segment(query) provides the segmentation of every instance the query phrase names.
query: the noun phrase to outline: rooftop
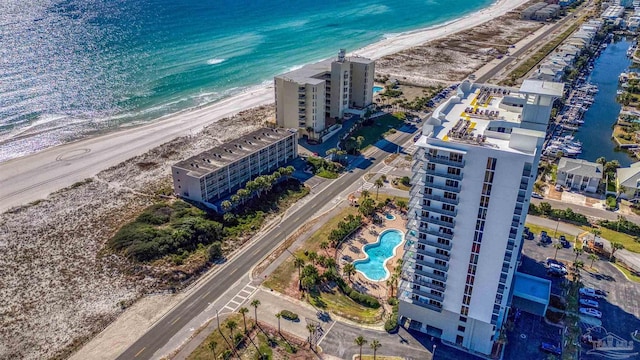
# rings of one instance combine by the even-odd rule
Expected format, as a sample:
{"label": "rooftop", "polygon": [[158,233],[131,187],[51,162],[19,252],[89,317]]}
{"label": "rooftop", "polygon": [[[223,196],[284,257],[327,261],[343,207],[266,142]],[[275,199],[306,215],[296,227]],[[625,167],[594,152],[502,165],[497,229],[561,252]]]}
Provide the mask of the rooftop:
{"label": "rooftop", "polygon": [[218,146],[175,164],[174,167],[186,170],[189,176],[200,177],[228,165],[233,162],[240,159],[291,135],[292,131],[280,128],[262,128],[232,141]]}
{"label": "rooftop", "polygon": [[600,164],[578,159],[570,159],[564,157],[560,159],[558,166],[558,171],[563,171],[572,174],[582,176],[588,176],[588,177],[601,179],[603,175],[603,166]]}
{"label": "rooftop", "polygon": [[630,188],[640,188],[639,184],[640,180],[640,162],[637,162],[630,165],[630,167],[624,168],[617,168],[617,178],[620,185]]}
{"label": "rooftop", "polygon": [[[501,87],[493,85],[472,84],[468,91],[458,90],[458,94],[450,99],[434,111],[432,115],[424,124],[433,126],[433,132],[431,137],[447,142],[461,142],[475,145],[488,146],[513,151],[519,151],[510,147],[510,137],[514,128],[523,133],[526,129],[520,129],[522,107],[525,101],[525,95],[514,88]],[[424,136],[419,140],[418,145],[427,141]],[[428,135],[428,131],[423,131],[424,135]],[[545,136],[541,132],[540,136]]]}
{"label": "rooftop", "polygon": [[[324,78],[324,74],[330,73],[331,69],[331,65],[334,61],[338,61],[338,57],[334,57],[318,62],[306,65],[298,69],[293,70],[283,74],[277,75],[276,78],[281,78],[294,81],[300,83],[309,83],[314,84],[318,83],[319,79]],[[352,56],[348,57],[345,57],[345,61],[350,62],[367,64],[374,63],[376,60],[358,56]]]}

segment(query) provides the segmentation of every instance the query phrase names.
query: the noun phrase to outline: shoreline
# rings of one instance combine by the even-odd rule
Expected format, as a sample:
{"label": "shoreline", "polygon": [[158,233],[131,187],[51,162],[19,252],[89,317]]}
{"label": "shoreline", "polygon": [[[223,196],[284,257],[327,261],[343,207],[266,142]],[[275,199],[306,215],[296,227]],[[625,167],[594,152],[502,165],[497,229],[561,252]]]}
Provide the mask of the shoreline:
{"label": "shoreline", "polygon": [[[527,1],[525,0],[497,0],[485,8],[457,18],[425,27],[398,33],[393,33],[373,43],[351,52],[350,55],[355,54],[371,57],[376,59],[410,47],[418,45],[453,32],[457,32],[490,19],[486,16],[497,17]],[[0,160],[0,164],[12,160],[30,156],[54,147],[59,147],[120,131],[133,127],[143,126],[186,114],[187,113],[215,106],[222,101],[238,97],[247,92],[264,91],[265,87],[272,87],[269,80],[261,83],[247,86],[238,91],[233,91],[228,95],[211,103],[183,109],[160,116],[154,119],[138,120],[112,128],[106,128],[90,131],[69,142],[34,151],[27,154]],[[477,19],[461,27],[448,28],[468,19]],[[0,139],[0,144],[15,140],[15,138]],[[306,65],[327,59],[309,61]],[[442,33],[430,34],[442,29],[446,30]],[[497,14],[492,14],[495,7]],[[403,41],[399,46],[397,41]],[[504,12],[504,7],[509,8]],[[26,135],[18,135],[18,138]]]}

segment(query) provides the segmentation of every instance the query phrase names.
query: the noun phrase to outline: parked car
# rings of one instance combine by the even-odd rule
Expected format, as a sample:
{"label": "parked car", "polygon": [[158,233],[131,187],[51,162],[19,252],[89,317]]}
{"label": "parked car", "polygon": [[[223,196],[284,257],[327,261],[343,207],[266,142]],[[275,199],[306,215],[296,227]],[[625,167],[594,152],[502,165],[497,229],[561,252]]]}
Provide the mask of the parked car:
{"label": "parked car", "polygon": [[533,192],[531,195],[531,197],[538,199],[542,199],[544,198],[543,195],[540,194],[536,192]]}
{"label": "parked car", "polygon": [[595,300],[582,298],[582,299],[579,300],[580,304],[585,306],[595,308],[599,308],[599,303],[596,301]]}
{"label": "parked car", "polygon": [[583,296],[588,296],[594,298],[602,298],[606,296],[606,292],[605,292],[601,290],[597,290],[593,288],[580,288],[579,293]]}
{"label": "parked car", "polygon": [[545,261],[546,261],[546,265],[548,266],[552,264],[556,264],[562,266],[564,266],[563,263],[558,260],[555,259],[550,257],[547,257]]}
{"label": "parked car", "polygon": [[549,264],[547,272],[551,275],[557,275],[555,276],[561,275],[563,276],[567,274],[567,270],[566,269],[563,265],[555,264]]}
{"label": "parked car", "polygon": [[543,244],[551,244],[552,242],[552,238],[547,235],[543,235],[541,234],[540,238],[540,242]]}
{"label": "parked car", "polygon": [[602,312],[598,310],[591,308],[589,308],[581,307],[579,310],[580,313],[586,315],[598,318],[601,318],[602,316]]}
{"label": "parked car", "polygon": [[560,345],[561,344],[553,343],[550,341],[542,341],[540,346],[541,350],[550,353],[557,355],[561,355],[562,353],[562,349]]}
{"label": "parked car", "polygon": [[563,190],[561,185],[557,184],[555,186],[555,190],[559,192],[562,192]]}
{"label": "parked car", "polygon": [[569,248],[571,247],[571,243],[568,241],[564,235],[561,235],[559,239],[559,241],[563,246],[565,248]]}

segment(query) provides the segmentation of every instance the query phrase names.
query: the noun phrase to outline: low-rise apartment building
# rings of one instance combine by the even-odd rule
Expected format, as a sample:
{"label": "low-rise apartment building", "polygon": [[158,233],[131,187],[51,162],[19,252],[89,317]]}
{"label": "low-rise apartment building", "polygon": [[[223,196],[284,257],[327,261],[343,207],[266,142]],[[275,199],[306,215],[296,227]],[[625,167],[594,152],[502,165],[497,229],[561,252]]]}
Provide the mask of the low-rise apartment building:
{"label": "low-rise apartment building", "polygon": [[179,162],[172,166],[174,193],[183,198],[202,203],[217,210],[217,202],[233,194],[248,181],[258,176],[268,174],[287,164],[298,156],[297,143],[297,131],[280,128],[262,128],[241,137],[233,141],[221,145]]}
{"label": "low-rise apartment building", "polygon": [[563,158],[560,159],[557,170],[556,184],[572,189],[580,191],[584,191],[594,193],[598,190],[599,185],[603,177],[603,166],[600,164],[578,159]]}

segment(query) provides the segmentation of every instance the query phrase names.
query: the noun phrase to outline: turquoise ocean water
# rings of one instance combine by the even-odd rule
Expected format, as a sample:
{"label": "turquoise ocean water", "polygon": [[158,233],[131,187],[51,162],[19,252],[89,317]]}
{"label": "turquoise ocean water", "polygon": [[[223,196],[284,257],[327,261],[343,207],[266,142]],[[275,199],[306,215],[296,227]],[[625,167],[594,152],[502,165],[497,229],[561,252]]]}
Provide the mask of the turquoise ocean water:
{"label": "turquoise ocean water", "polygon": [[141,121],[149,121],[164,115],[213,102],[249,87],[270,81],[274,75],[294,67],[333,56],[340,47],[351,51],[395,34],[449,21],[490,5],[492,0],[457,0],[454,7],[449,0],[361,1],[316,1],[182,0],[5,0],[0,2],[0,161],[23,155],[72,140],[100,129]]}

